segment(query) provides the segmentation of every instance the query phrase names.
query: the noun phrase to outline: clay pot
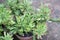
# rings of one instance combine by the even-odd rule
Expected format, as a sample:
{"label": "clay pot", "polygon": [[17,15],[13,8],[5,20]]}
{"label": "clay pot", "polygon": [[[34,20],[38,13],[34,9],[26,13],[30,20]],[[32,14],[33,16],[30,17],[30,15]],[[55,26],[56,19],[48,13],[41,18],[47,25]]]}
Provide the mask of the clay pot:
{"label": "clay pot", "polygon": [[33,36],[27,37],[21,37],[17,35],[16,35],[19,40],[33,40]]}

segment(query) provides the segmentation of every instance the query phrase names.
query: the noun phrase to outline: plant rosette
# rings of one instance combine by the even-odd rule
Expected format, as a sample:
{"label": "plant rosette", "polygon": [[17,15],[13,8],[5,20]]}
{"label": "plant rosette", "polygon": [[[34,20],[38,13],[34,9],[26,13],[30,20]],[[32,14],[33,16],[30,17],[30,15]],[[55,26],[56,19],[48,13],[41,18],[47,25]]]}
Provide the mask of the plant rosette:
{"label": "plant rosette", "polygon": [[40,36],[46,35],[47,29],[46,23],[38,23],[35,30],[34,31],[34,32],[37,36],[38,39],[42,37]]}
{"label": "plant rosette", "polygon": [[9,33],[4,32],[4,36],[0,36],[0,40],[9,40],[7,39],[12,40],[13,40],[12,35],[8,34]]}
{"label": "plant rosette", "polygon": [[9,9],[5,8],[3,4],[0,4],[0,24],[4,24],[8,22],[10,20],[11,16],[10,13],[11,15],[11,11]]}

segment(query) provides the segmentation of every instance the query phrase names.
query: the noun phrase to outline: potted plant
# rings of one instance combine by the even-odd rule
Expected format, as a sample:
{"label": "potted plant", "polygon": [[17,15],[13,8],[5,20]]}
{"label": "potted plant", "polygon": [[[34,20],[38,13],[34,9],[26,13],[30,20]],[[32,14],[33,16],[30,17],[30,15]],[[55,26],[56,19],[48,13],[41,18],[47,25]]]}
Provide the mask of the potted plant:
{"label": "potted plant", "polygon": [[[32,35],[32,30],[31,29],[35,26],[33,25],[34,24],[32,20],[34,19],[32,17],[33,12],[31,12],[32,10],[30,4],[27,3],[29,1],[25,0],[19,3],[19,0],[14,0],[14,1],[13,0],[7,0],[8,1],[8,7],[11,10],[12,17],[11,18],[13,18],[12,20],[10,20],[10,22],[7,22],[5,26],[9,31],[8,31],[10,34],[15,34],[18,33],[20,35],[23,36],[23,40],[27,39],[27,40],[30,40],[30,38],[32,38],[32,36],[30,37],[30,32],[31,32],[31,35]],[[24,36],[27,36],[24,38]],[[13,2],[10,1],[13,1]],[[30,19],[28,20],[28,19]],[[11,21],[13,21],[11,22]],[[27,34],[25,35],[25,34]],[[12,4],[11,4],[12,3]],[[27,8],[26,8],[27,7]],[[12,24],[13,23],[13,24]],[[26,28],[25,27],[26,27]],[[29,36],[29,37],[28,36]],[[22,40],[22,39],[21,39]],[[32,39],[31,40],[32,40]]]}
{"label": "potted plant", "polygon": [[[3,21],[2,20],[0,22],[1,24],[4,24],[4,25],[8,31],[6,32],[13,35],[13,34],[16,34],[16,35],[20,40],[35,40],[36,38],[35,37],[37,35],[38,38],[40,38],[42,35],[44,35],[47,30],[47,28],[46,28],[46,21],[49,20],[49,12],[50,12],[50,9],[48,7],[45,6],[40,7],[39,10],[35,13],[32,6],[30,4],[28,0],[24,0],[23,1],[21,0],[19,1],[19,0],[15,0],[13,1],[13,0],[7,0],[7,3],[6,4],[7,4],[7,6],[4,5],[5,7],[3,7],[3,10],[4,10],[3,12],[5,12],[1,14],[1,19],[3,19]],[[6,9],[6,7],[8,8]],[[2,14],[4,14],[4,16]],[[2,18],[2,16],[4,17]],[[7,9],[9,9],[7,10]],[[1,11],[2,12],[2,11]]]}
{"label": "potted plant", "polygon": [[[29,13],[25,14],[23,14],[25,15],[20,18],[20,24],[19,22],[20,26],[18,30],[18,32],[19,35],[18,35],[16,36],[19,38],[21,39],[19,40],[32,40],[33,35],[32,37],[33,33],[33,29],[35,26],[33,22],[34,22],[32,17],[31,14],[27,14]],[[21,36],[20,38],[19,36],[20,35]],[[19,18],[18,17],[18,19],[19,19]]]}

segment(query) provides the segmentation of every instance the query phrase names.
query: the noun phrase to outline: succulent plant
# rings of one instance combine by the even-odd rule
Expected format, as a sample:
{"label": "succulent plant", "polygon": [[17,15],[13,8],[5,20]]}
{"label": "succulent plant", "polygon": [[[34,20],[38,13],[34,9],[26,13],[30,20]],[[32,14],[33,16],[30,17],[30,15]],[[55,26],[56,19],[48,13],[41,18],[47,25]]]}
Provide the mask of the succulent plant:
{"label": "succulent plant", "polygon": [[5,32],[4,31],[4,36],[0,36],[0,40],[13,40],[13,39],[11,35]]}

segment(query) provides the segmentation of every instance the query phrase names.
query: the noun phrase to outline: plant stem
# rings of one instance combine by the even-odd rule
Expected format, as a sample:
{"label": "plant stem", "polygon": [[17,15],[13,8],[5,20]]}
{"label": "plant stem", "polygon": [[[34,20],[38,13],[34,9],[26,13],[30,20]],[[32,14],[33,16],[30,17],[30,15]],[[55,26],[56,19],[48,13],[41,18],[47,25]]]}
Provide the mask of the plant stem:
{"label": "plant stem", "polygon": [[56,22],[60,22],[60,19],[53,19],[55,18],[51,19],[53,18],[49,19],[49,21]]}
{"label": "plant stem", "polygon": [[34,36],[36,36],[34,32],[33,33],[33,40],[36,40],[36,37]]}

